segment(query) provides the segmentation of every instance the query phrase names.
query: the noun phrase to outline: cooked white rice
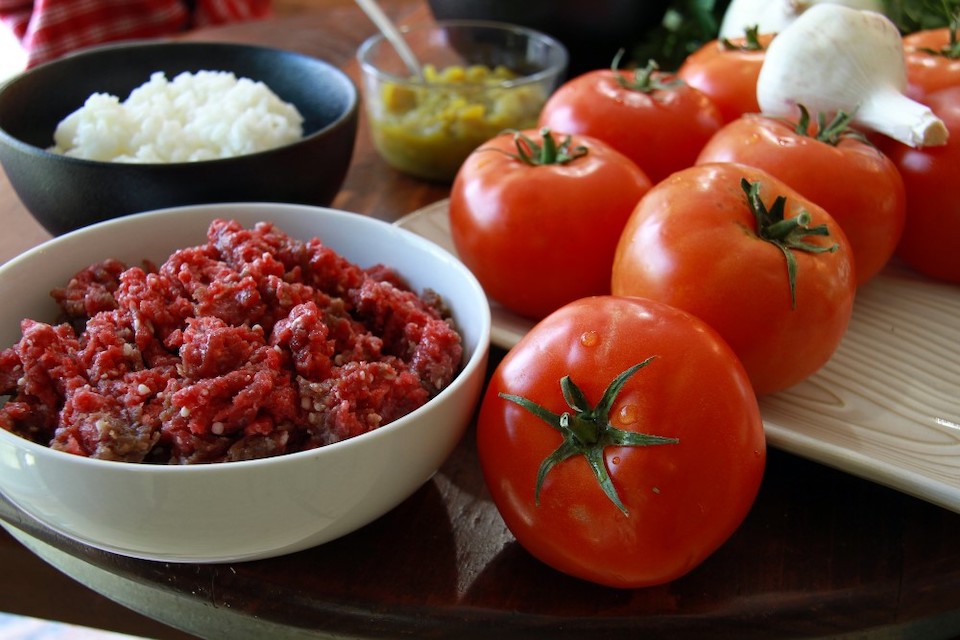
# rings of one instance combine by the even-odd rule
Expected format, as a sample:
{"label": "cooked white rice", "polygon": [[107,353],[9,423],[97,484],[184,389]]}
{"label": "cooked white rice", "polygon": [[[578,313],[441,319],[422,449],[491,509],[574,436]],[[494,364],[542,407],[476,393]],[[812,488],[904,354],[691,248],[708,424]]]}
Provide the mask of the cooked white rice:
{"label": "cooked white rice", "polygon": [[85,159],[138,163],[165,163],[198,161],[230,157],[262,151],[293,142],[301,138],[303,118],[295,106],[283,101],[263,83],[236,77],[232,72],[200,71],[195,74],[181,73],[170,82],[162,72],[153,73],[149,81],[136,89],[122,103],[117,96],[101,93],[92,94],[82,107],[68,116],[57,126],[51,151]]}

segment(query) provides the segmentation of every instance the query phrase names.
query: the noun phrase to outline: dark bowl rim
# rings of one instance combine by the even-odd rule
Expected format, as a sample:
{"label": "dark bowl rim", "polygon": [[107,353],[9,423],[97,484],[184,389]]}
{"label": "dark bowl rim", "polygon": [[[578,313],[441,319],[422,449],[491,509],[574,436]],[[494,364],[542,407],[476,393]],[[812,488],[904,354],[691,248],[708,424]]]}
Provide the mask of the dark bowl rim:
{"label": "dark bowl rim", "polygon": [[16,75],[0,83],[0,95],[33,72],[51,67],[79,57],[91,57],[120,50],[176,47],[210,48],[258,51],[296,57],[308,62],[325,66],[343,79],[349,91],[347,108],[334,120],[325,126],[291,143],[265,150],[229,157],[184,162],[158,163],[105,161],[80,158],[56,153],[28,143],[16,137],[0,126],[0,142],[27,154],[54,159],[72,164],[94,167],[123,166],[148,168],[226,165],[297,149],[327,134],[331,131],[358,117],[360,98],[359,90],[350,76],[337,66],[324,59],[284,48],[245,43],[164,39],[138,39],[90,46],[70,53],[60,58],[43,63]]}
{"label": "dark bowl rim", "polygon": [[[472,19],[447,19],[434,22],[400,26],[399,31],[403,34],[415,31],[436,30],[447,27],[462,28],[482,28],[513,32],[547,43],[560,54],[561,58],[558,63],[534,73],[493,85],[463,83],[463,87],[482,86],[490,88],[511,88],[540,83],[552,77],[561,78],[569,64],[569,53],[565,45],[556,38],[542,31],[517,24],[499,21]],[[426,87],[435,86],[428,82],[409,77],[399,76],[382,71],[365,59],[366,55],[373,47],[386,39],[384,35],[378,32],[370,36],[360,44],[356,55],[357,61],[363,73],[375,77],[380,81],[414,87]]]}

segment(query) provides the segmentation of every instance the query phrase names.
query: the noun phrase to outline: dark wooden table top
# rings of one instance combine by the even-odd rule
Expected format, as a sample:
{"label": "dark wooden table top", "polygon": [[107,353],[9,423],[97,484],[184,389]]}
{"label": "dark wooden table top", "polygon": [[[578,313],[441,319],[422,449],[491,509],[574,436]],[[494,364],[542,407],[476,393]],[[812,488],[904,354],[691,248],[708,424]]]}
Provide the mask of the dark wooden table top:
{"label": "dark wooden table top", "polygon": [[[23,546],[67,575],[131,609],[190,634],[206,637],[482,638],[494,633],[503,638],[631,637],[714,638],[814,637],[945,638],[960,637],[960,515],[783,451],[771,450],[766,477],[752,512],[727,544],[691,574],[665,586],[635,590],[605,589],[558,574],[529,557],[506,530],[482,482],[472,429],[437,475],[402,505],[359,531],[325,545],[277,559],[222,565],[169,564],[129,559],[86,547],[52,533],[0,498],[0,518]],[[226,27],[190,34],[189,38],[238,40],[280,46],[327,58],[357,77],[354,50],[374,28],[352,3],[345,0],[330,0],[260,23]],[[405,177],[387,168],[374,152],[362,121],[355,159],[335,206],[391,221],[447,195],[447,188]],[[48,237],[27,214],[0,172],[0,211],[7,233],[0,235],[0,261]],[[430,18],[421,0],[387,0],[384,7],[399,21],[416,21]],[[493,366],[504,353],[494,348]]]}

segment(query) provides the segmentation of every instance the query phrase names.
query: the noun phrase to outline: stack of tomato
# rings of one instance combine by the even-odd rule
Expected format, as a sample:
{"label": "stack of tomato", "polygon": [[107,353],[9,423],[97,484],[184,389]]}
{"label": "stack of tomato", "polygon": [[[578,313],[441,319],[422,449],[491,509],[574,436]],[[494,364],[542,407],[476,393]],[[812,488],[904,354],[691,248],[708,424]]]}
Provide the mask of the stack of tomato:
{"label": "stack of tomato", "polygon": [[[493,376],[478,416],[478,448],[485,479],[502,517],[519,542],[535,556],[563,572],[610,586],[637,587],[670,581],[690,571],[716,550],[743,522],[758,492],[765,464],[765,442],[757,397],[793,386],[819,369],[832,355],[848,326],[857,287],[868,283],[898,251],[904,262],[929,275],[959,282],[960,199],[952,195],[960,163],[960,138],[941,148],[913,149],[888,141],[869,142],[842,113],[829,118],[803,111],[795,123],[760,115],[751,101],[768,37],[749,34],[738,42],[709,42],[673,74],[651,65],[631,72],[614,67],[577,76],[558,89],[541,112],[540,129],[503,134],[477,149],[462,166],[451,191],[450,218],[454,246],[496,302],[538,323],[503,359]],[[943,53],[942,71],[931,72],[932,61],[912,62],[911,93],[934,109],[950,129],[960,129],[960,82],[934,91],[934,85],[960,66]],[[942,29],[920,44],[907,42],[908,60],[918,59],[950,44]]]}

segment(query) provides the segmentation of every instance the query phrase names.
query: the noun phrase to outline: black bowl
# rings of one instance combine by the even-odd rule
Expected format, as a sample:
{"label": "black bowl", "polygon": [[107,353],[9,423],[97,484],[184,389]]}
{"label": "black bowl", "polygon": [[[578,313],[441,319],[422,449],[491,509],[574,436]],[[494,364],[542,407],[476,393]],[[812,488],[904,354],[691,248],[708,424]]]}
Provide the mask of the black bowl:
{"label": "black bowl", "polygon": [[[279,202],[328,206],[341,188],[355,145],[359,99],[355,85],[342,71],[324,61],[284,50],[236,44],[151,41],[97,47],[33,68],[0,86],[0,162],[21,201],[44,228],[56,235],[99,221],[146,210],[193,204],[248,201]],[[171,79],[180,73],[203,70],[226,71],[264,83],[283,100],[296,106],[304,118],[304,137],[297,142],[271,150],[230,158],[185,163],[140,164],[83,160],[48,152],[57,124],[97,91],[126,99],[131,90],[148,81],[152,73],[162,71]]]}
{"label": "black bowl", "polygon": [[567,47],[570,57],[568,74],[572,76],[597,68],[609,68],[618,50],[622,48],[628,52],[641,41],[650,30],[660,24],[671,0],[602,0],[595,2],[574,0],[428,0],[429,7],[435,19],[469,19],[490,20],[515,24],[542,31],[556,38]]}

